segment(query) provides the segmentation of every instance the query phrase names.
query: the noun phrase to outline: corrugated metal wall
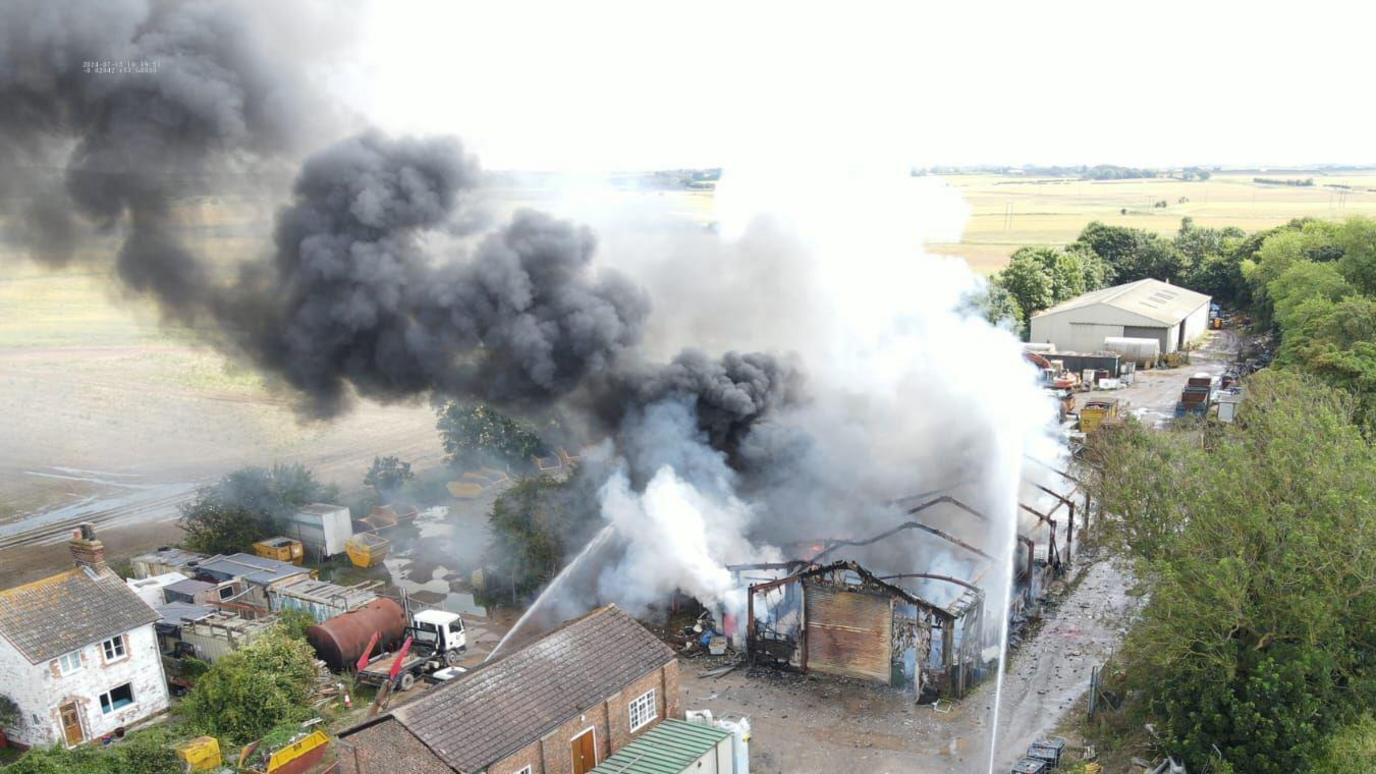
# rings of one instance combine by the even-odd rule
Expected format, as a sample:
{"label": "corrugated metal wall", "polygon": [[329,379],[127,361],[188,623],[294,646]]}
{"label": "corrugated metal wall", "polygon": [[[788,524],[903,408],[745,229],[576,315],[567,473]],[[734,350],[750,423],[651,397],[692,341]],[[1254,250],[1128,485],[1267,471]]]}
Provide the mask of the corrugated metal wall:
{"label": "corrugated metal wall", "polygon": [[1176,326],[1165,327],[1143,326],[1123,326],[1123,336],[1131,338],[1156,339],[1160,344],[1160,352],[1164,354],[1177,349],[1176,337]]}
{"label": "corrugated metal wall", "polygon": [[805,581],[807,669],[820,672],[889,683],[891,679],[893,601],[890,596],[839,590]]}

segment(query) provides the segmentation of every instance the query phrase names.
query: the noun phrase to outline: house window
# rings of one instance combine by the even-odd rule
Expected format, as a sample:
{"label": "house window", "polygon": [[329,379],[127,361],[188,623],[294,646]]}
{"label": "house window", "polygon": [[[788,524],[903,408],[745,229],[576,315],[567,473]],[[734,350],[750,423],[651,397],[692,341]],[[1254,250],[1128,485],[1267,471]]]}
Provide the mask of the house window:
{"label": "house window", "polygon": [[81,669],[81,660],[79,651],[73,651],[60,657],[59,662],[61,674],[66,675],[73,673]]}
{"label": "house window", "polygon": [[123,658],[126,653],[124,635],[120,635],[102,642],[102,648],[106,662],[117,660]]}
{"label": "house window", "polygon": [[629,706],[630,732],[634,732],[654,720],[657,716],[656,691],[651,689],[631,702]]}
{"label": "house window", "polygon": [[227,600],[234,595],[234,586],[225,586],[218,590],[219,597],[221,601]]}
{"label": "house window", "polygon": [[532,774],[532,765],[528,765],[514,773],[516,774]]}
{"label": "house window", "polygon": [[132,685],[126,684],[119,686],[100,696],[100,702],[102,713],[107,714],[133,703]]}

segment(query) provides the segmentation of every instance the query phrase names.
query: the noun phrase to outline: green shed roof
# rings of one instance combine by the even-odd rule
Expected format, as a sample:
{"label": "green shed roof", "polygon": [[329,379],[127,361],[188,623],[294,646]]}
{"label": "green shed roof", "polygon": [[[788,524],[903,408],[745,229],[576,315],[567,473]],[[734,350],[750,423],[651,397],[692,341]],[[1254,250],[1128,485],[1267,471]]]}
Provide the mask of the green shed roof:
{"label": "green shed roof", "polygon": [[593,774],[680,774],[695,761],[731,735],[728,731],[716,727],[674,719],[666,719],[593,769]]}

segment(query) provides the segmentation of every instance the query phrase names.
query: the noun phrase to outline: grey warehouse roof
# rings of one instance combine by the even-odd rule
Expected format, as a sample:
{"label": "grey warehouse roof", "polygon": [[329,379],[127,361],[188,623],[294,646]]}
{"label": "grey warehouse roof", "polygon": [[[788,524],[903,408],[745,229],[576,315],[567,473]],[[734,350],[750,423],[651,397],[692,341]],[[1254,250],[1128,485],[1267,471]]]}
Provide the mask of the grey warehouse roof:
{"label": "grey warehouse roof", "polygon": [[1105,305],[1159,322],[1164,326],[1173,325],[1186,318],[1209,300],[1209,296],[1155,279],[1147,278],[1133,282],[1089,292],[1034,314],[1034,318],[1056,314],[1097,305]]}

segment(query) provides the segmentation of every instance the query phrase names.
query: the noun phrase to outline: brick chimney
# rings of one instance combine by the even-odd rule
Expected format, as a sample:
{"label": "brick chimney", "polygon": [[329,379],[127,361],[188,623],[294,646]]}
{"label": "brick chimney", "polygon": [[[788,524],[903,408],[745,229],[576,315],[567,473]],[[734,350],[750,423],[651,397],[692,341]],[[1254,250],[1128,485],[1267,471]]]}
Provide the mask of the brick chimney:
{"label": "brick chimney", "polygon": [[75,563],[78,567],[89,568],[99,571],[107,568],[105,559],[103,543],[96,538],[94,525],[88,522],[82,524],[73,532],[73,536],[69,543],[69,547]]}

